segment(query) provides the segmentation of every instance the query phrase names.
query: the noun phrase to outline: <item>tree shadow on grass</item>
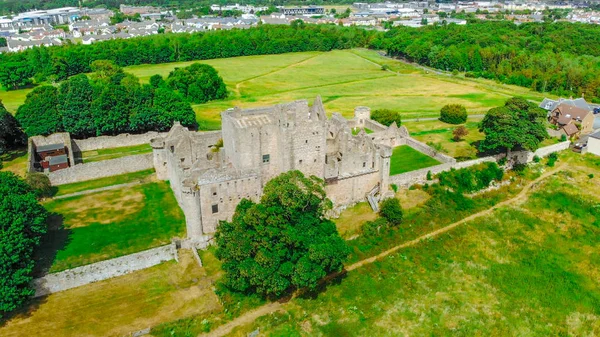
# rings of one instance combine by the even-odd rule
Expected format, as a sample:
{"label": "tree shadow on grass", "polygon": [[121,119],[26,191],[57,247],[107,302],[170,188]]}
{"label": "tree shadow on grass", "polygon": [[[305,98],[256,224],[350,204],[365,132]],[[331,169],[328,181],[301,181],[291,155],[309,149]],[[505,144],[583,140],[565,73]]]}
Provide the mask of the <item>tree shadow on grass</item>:
{"label": "tree shadow on grass", "polygon": [[62,215],[57,213],[51,213],[48,218],[48,232],[42,238],[40,245],[34,253],[34,259],[36,262],[33,272],[33,277],[40,277],[48,273],[56,258],[58,252],[64,250],[71,240],[71,236],[72,230],[68,229],[64,227],[64,220]]}
{"label": "tree shadow on grass", "polygon": [[[70,241],[71,234],[71,230],[64,227],[63,222],[63,216],[56,213],[51,213],[48,218],[48,232],[42,238],[39,246],[34,252],[34,257],[35,263],[32,275],[34,279],[47,274],[55,260],[59,251],[64,250]],[[27,301],[18,309],[10,313],[4,315],[0,320],[0,327],[4,326],[8,322],[14,318],[18,318],[22,319],[31,316],[42,304],[46,302],[47,296],[39,296],[41,297],[31,298]]]}
{"label": "tree shadow on grass", "polygon": [[342,271],[330,274],[320,281],[317,286],[313,289],[306,288],[299,290],[297,297],[304,299],[317,299],[319,295],[327,290],[331,286],[336,285],[340,285],[347,276],[347,272],[344,268]]}

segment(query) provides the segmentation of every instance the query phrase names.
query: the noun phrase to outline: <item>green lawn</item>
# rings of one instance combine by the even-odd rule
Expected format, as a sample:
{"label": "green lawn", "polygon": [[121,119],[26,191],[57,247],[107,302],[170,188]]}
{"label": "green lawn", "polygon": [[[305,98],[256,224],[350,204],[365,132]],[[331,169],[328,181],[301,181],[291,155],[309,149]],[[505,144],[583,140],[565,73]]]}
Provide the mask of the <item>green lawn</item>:
{"label": "green lawn", "polygon": [[44,206],[51,212],[55,213],[50,222],[51,229],[44,243],[41,256],[46,266],[51,265],[50,271],[54,272],[128,254],[166,244],[175,236],[185,237],[185,220],[168,184],[164,182],[152,182],[126,188],[95,193],[90,195],[80,196],[46,202]]}
{"label": "green lawn", "polygon": [[105,187],[115,185],[123,184],[138,181],[150,181],[154,175],[154,169],[146,170],[130,173],[108,177],[63,185],[57,186],[57,191],[56,196],[65,195],[73,193]]}
{"label": "green lawn", "polygon": [[394,148],[390,164],[390,175],[394,175],[407,172],[440,164],[440,162],[406,145],[405,145]]}
{"label": "green lawn", "polygon": [[94,162],[99,161],[118,158],[126,156],[149,153],[153,152],[150,144],[141,144],[132,146],[106,149],[102,149],[90,151],[86,151],[82,152],[82,159],[84,163]]}
{"label": "green lawn", "polygon": [[403,123],[408,129],[412,137],[424,143],[430,143],[437,144],[447,155],[460,159],[473,159],[477,157],[477,153],[476,142],[484,139],[484,134],[478,131],[478,125],[480,119],[470,119],[463,125],[468,129],[468,134],[460,141],[454,141],[452,132],[458,125],[447,124],[438,120],[430,121],[412,121]]}

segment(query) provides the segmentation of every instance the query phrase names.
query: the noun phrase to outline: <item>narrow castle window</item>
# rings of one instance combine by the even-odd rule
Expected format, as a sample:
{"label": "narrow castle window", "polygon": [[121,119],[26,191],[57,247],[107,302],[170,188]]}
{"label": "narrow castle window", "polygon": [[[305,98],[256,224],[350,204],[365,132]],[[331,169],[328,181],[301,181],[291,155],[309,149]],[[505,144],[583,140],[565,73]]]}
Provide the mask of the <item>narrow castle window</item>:
{"label": "narrow castle window", "polygon": [[174,147],[172,144],[170,147],[170,152],[173,153],[174,153]]}
{"label": "narrow castle window", "polygon": [[262,158],[263,163],[269,163],[270,161],[270,154],[265,154],[267,155],[263,155]]}
{"label": "narrow castle window", "polygon": [[303,160],[299,160],[299,164],[302,164]]}
{"label": "narrow castle window", "polygon": [[363,168],[367,167],[366,166],[366,162],[363,162]]}
{"label": "narrow castle window", "polygon": [[308,144],[308,140],[305,140],[305,144]]}
{"label": "narrow castle window", "polygon": [[212,187],[211,190],[213,196],[217,196],[217,191],[216,187]]}
{"label": "narrow castle window", "polygon": [[212,212],[213,214],[218,213],[219,209],[218,204],[213,204],[212,207]]}

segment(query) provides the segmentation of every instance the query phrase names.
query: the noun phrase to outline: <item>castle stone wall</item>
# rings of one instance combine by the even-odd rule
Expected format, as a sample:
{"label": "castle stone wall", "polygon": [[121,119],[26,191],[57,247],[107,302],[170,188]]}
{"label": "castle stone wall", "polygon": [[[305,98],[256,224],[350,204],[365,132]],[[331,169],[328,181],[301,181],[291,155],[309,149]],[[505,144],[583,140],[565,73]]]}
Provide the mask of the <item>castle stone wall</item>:
{"label": "castle stone wall", "polygon": [[354,176],[347,178],[338,179],[336,182],[325,185],[325,190],[329,199],[336,205],[342,205],[355,203],[358,200],[364,200],[367,193],[380,183],[380,175],[379,171],[374,171],[372,172]]}
{"label": "castle stone wall", "polygon": [[35,297],[45,296],[49,294],[66,290],[92,283],[108,279],[151,267],[166,261],[177,259],[177,252],[174,243],[168,245],[104,261],[71,269],[56,273],[49,274],[33,280],[33,284],[35,291]]}
{"label": "castle stone wall", "polygon": [[[490,156],[462,162],[446,163],[430,167],[404,173],[396,175],[390,176],[390,184],[395,184],[401,187],[408,187],[414,184],[423,184],[428,182],[426,178],[429,171],[433,175],[453,169],[460,169],[486,162],[496,162],[507,155],[501,154],[496,156]],[[517,151],[509,153],[509,158],[511,161],[510,166],[514,163],[527,163],[533,161],[534,156],[544,157],[552,153],[568,149],[570,144],[569,140],[560,143],[541,148],[534,152],[526,151]]]}
{"label": "castle stone wall", "polygon": [[411,137],[407,137],[405,140],[405,144],[426,155],[436,159],[442,163],[453,163],[457,161],[454,158],[439,152],[435,150],[429,146]]}
{"label": "castle stone wall", "polygon": [[65,184],[90,180],[149,169],[154,167],[153,162],[153,153],[129,156],[104,161],[81,164],[57,171],[48,174],[51,183],[56,186]]}
{"label": "castle stone wall", "polygon": [[73,139],[73,142],[77,151],[90,151],[94,150],[112,148],[149,144],[151,139],[164,136],[168,133],[164,132],[162,133],[156,132],[148,132],[143,134],[121,134],[114,136],[105,136],[93,137],[85,139]]}

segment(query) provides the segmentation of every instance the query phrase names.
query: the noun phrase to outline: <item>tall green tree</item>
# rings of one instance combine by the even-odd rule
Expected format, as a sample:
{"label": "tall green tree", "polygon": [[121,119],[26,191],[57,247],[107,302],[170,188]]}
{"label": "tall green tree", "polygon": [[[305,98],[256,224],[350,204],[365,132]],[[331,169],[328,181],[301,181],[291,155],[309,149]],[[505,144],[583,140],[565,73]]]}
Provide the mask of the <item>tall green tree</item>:
{"label": "tall green tree", "polygon": [[28,85],[32,84],[32,78],[35,73],[35,69],[31,67],[29,63],[25,61],[19,61],[17,62],[2,62],[2,65],[0,67],[0,83],[8,90],[15,90]]}
{"label": "tall green tree", "polygon": [[59,103],[58,108],[62,117],[62,123],[64,131],[71,133],[71,135],[77,138],[83,137],[95,134],[95,125],[93,115],[91,111],[91,104],[94,97],[94,90],[86,75],[82,74],[71,77],[60,85],[58,100]]}
{"label": "tall green tree", "polygon": [[58,91],[56,87],[50,86],[41,86],[36,88],[27,95],[24,104],[19,107],[16,114],[16,119],[18,120],[24,131],[28,136],[43,135],[47,135],[63,130],[62,119],[59,113],[58,106]]}
{"label": "tall green tree", "polygon": [[26,135],[22,132],[16,119],[6,109],[0,99],[0,155],[6,151],[11,148],[19,146],[25,145],[27,141]]}
{"label": "tall green tree", "polygon": [[227,92],[225,84],[223,80],[212,66],[205,64],[196,63],[184,68],[177,68],[170,73],[167,79],[169,86],[179,92],[192,102],[197,103],[202,103],[216,99],[222,99],[227,97]]}
{"label": "tall green tree", "polygon": [[535,151],[543,140],[549,136],[544,125],[546,113],[546,111],[538,107],[534,104],[522,98],[512,98],[507,100],[504,106],[490,109],[485,116],[479,126],[479,130],[485,134],[485,138],[479,145],[479,150],[483,152],[497,152],[523,149],[531,151]]}
{"label": "tall green tree", "polygon": [[0,217],[0,295],[0,315],[13,311],[21,305],[29,297],[35,293],[30,285],[34,263],[32,258],[34,249],[39,245],[41,236],[46,232],[47,228],[46,224],[47,212],[37,201],[35,194],[27,184],[13,173],[7,172],[0,172]]}
{"label": "tall green tree", "polygon": [[222,221],[216,233],[217,256],[223,263],[223,268],[226,273],[224,284],[235,290],[243,292],[254,292],[266,296],[278,296],[293,288],[307,287],[312,288],[316,287],[319,280],[329,273],[340,271],[349,253],[349,249],[337,231],[335,224],[324,217],[324,212],[331,207],[331,201],[326,198],[323,181],[315,177],[305,177],[300,171],[291,171],[274,178],[265,185],[264,194],[258,204],[244,198],[237,207],[232,222]]}

